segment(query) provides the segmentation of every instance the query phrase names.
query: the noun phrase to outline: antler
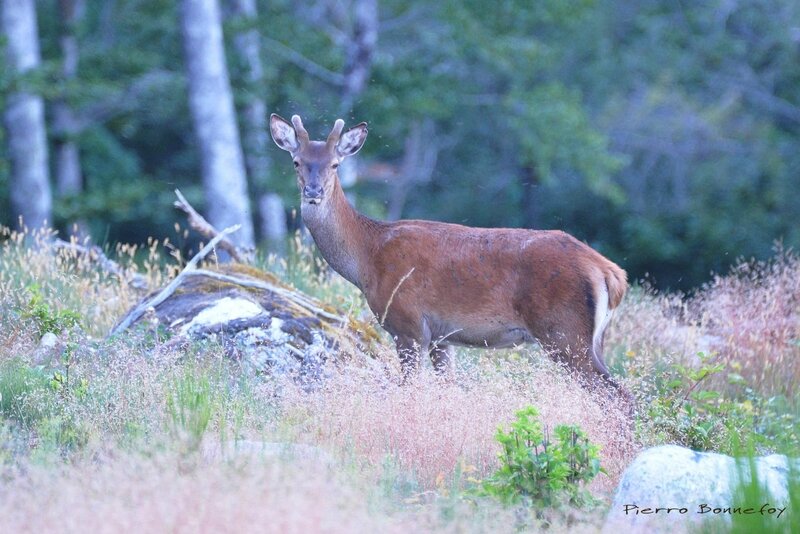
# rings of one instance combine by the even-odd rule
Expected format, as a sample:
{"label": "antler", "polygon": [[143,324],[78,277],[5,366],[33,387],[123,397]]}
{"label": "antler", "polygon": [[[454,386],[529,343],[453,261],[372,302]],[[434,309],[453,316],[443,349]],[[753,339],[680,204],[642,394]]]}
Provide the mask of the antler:
{"label": "antler", "polygon": [[326,143],[328,148],[335,146],[338,142],[345,124],[342,119],[337,119],[332,130],[327,139]]}
{"label": "antler", "polygon": [[303,125],[301,118],[297,115],[293,115],[291,119],[295,129],[295,131],[301,143],[305,144],[309,142],[309,135]]}

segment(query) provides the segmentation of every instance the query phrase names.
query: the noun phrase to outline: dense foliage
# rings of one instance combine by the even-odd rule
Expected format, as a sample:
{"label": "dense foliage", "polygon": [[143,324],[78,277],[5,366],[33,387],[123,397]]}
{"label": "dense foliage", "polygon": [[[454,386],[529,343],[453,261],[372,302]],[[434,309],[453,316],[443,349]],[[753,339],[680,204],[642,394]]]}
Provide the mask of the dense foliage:
{"label": "dense foliage", "polygon": [[585,433],[577,425],[557,425],[552,433],[538,421],[539,412],[530,405],[516,413],[516,418],[508,432],[499,427],[496,437],[502,448],[499,458],[501,464],[498,470],[483,483],[483,491],[508,503],[526,502],[541,507],[552,507],[565,504],[580,505],[593,501],[592,497],[580,484],[588,483],[601,471],[598,447],[590,443]]}
{"label": "dense foliage", "polygon": [[[268,112],[303,114],[312,135],[321,136],[337,116],[370,122],[371,136],[360,158],[360,179],[351,192],[361,208],[374,215],[430,218],[477,225],[564,228],[614,258],[636,278],[649,275],[660,287],[694,287],[742,256],[768,257],[775,239],[795,247],[799,242],[800,194],[800,7],[792,0],[745,2],[697,2],[597,0],[502,1],[488,11],[484,2],[453,0],[438,2],[380,1],[378,35],[365,88],[343,109],[342,73],[347,67],[354,1],[347,0],[287,1],[258,2],[259,17],[250,22],[228,14],[225,27],[231,73],[240,110],[255,94],[266,101]],[[189,118],[176,2],[160,0],[89,1],[74,30],[81,50],[77,79],[66,81],[61,76],[60,19],[55,0],[37,1],[44,67],[34,75],[12,80],[3,68],[0,94],[23,83],[44,95],[49,105],[64,98],[77,109],[82,127],[77,135],[86,186],[82,194],[56,198],[56,223],[63,228],[71,220],[88,220],[96,241],[143,242],[148,235],[170,236],[176,215],[169,210],[172,189],[179,185],[192,201],[202,205],[198,156]],[[262,35],[263,86],[248,84],[229,41],[252,26]],[[253,201],[266,191],[281,193],[289,207],[297,204],[290,164],[274,150],[269,176],[250,177]],[[12,224],[8,203],[8,162],[0,156],[0,223]],[[65,134],[49,129],[52,144]]]}

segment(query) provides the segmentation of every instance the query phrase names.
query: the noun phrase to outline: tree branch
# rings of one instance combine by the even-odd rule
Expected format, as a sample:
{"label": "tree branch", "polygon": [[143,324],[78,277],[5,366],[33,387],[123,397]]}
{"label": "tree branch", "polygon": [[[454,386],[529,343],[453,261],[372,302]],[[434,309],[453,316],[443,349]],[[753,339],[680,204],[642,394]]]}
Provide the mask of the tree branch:
{"label": "tree branch", "polygon": [[309,74],[313,75],[326,82],[336,86],[343,86],[345,83],[345,77],[341,74],[330,70],[312,61],[293,49],[276,40],[263,36],[262,41],[270,46],[289,61]]}
{"label": "tree branch", "polygon": [[[178,198],[173,205],[182,211],[187,214],[190,227],[207,238],[211,239],[220,235],[219,231],[194,209],[178,189],[174,191]],[[244,251],[238,247],[230,240],[223,236],[219,241],[219,248],[229,253],[234,260],[240,263],[249,263],[252,258],[252,251]]]}
{"label": "tree branch", "polygon": [[236,225],[225,229],[217,235],[207,244],[190,260],[182,271],[164,288],[154,296],[142,302],[131,311],[118,323],[114,326],[109,334],[109,338],[127,329],[147,311],[151,307],[157,306],[166,300],[179,287],[183,280],[191,271],[195,270],[198,263],[223,239],[228,235],[238,230],[241,225]]}

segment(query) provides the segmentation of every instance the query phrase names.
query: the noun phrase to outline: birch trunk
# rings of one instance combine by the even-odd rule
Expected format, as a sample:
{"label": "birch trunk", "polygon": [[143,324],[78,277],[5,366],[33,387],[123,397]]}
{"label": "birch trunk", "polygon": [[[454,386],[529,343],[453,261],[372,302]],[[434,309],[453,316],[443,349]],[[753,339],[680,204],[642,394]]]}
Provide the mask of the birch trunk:
{"label": "birch trunk", "polygon": [[[23,82],[8,96],[3,118],[8,140],[8,151],[11,164],[10,190],[11,206],[15,218],[20,218],[28,228],[41,228],[52,222],[52,194],[49,179],[47,143],[44,114],[44,103],[42,97],[26,89]],[[2,30],[7,41],[5,53],[7,68],[17,78],[39,67],[41,62],[34,0],[3,0],[0,4]]]}
{"label": "birch trunk", "polygon": [[240,223],[241,229],[230,237],[241,247],[254,247],[254,236],[243,154],[236,122],[233,100],[224,50],[220,12],[217,0],[182,0],[180,8],[181,25],[186,62],[189,103],[200,152],[208,219],[218,230]]}
{"label": "birch trunk", "polygon": [[[367,84],[372,65],[372,61],[378,38],[378,9],[377,0],[355,0],[353,7],[353,18],[352,27],[347,44],[346,57],[344,72],[344,85],[340,110],[340,116],[350,117],[356,100],[363,92]],[[352,157],[344,160],[340,166],[339,171],[340,180],[344,188],[351,186],[357,181],[357,157]]]}
{"label": "birch trunk", "polygon": [[[262,93],[266,88],[261,56],[262,45],[259,33],[254,29],[248,29],[233,37],[235,51],[243,68],[243,83],[245,90],[245,101],[241,111],[241,120],[246,168],[252,184],[262,191],[270,189],[270,161],[268,149],[270,142],[268,130],[266,105]],[[259,201],[259,210],[261,217],[261,237],[273,249],[280,244],[287,234],[287,230],[283,202],[278,195],[267,193]],[[258,17],[256,0],[229,0],[231,16],[240,18],[249,23],[253,23]]]}

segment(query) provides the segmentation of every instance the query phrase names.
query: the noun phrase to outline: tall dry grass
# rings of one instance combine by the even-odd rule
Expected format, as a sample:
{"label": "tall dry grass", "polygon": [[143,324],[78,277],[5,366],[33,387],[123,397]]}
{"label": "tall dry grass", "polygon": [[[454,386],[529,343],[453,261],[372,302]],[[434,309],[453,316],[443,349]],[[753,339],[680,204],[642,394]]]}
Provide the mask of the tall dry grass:
{"label": "tall dry grass", "polygon": [[[700,362],[696,355],[701,352],[711,357],[711,361],[725,364],[727,372],[740,374],[750,387],[764,396],[780,394],[792,397],[800,385],[800,258],[796,253],[778,248],[773,258],[763,262],[739,262],[727,275],[718,275],[692,295],[666,294],[635,288],[624,300],[608,332],[606,346],[610,348],[611,358],[639,381],[645,381],[674,362],[693,367]],[[725,383],[722,375],[715,386],[725,388]]]}
{"label": "tall dry grass", "polygon": [[[31,299],[31,292],[35,287],[54,311],[73,310],[83,318],[82,325],[91,336],[104,336],[120,316],[142,297],[142,292],[123,282],[118,277],[98,268],[97,263],[75,249],[56,248],[51,244],[55,234],[51,231],[21,232],[0,226],[0,312],[0,327],[17,335],[22,335],[15,329],[19,325],[20,313]],[[143,275],[149,288],[159,287],[175,273],[178,264],[167,264],[165,251],[170,241],[150,239],[145,246],[118,244],[112,252],[127,274],[137,273]]]}
{"label": "tall dry grass", "polygon": [[202,463],[188,467],[178,458],[163,454],[147,459],[137,456],[105,458],[93,465],[83,462],[56,470],[34,467],[24,476],[19,476],[0,486],[0,514],[3,532],[26,533],[59,532],[72,533],[85,532],[108,533],[119,532],[230,533],[251,532],[296,533],[407,532],[424,526],[410,514],[399,517],[375,513],[370,508],[369,493],[320,465],[299,465],[271,459],[261,462],[225,464],[221,463]]}
{"label": "tall dry grass", "polygon": [[690,300],[689,305],[693,317],[712,337],[712,349],[718,352],[721,360],[732,370],[740,374],[750,383],[766,394],[782,393],[792,396],[800,386],[800,257],[793,253],[779,248],[772,260],[761,262],[743,262],[734,267],[729,274],[722,276],[717,275]]}
{"label": "tall dry grass", "polygon": [[[225,462],[198,460],[190,464],[183,458],[166,453],[143,457],[119,453],[52,469],[27,465],[25,475],[12,478],[0,485],[0,516],[4,533],[115,533],[119,532],[230,533],[252,532],[290,534],[322,533],[331,534],[387,532],[392,533],[511,533],[540,531],[541,527],[533,511],[503,508],[497,503],[483,501],[479,507],[465,500],[447,500],[423,504],[389,502],[374,488],[340,468],[270,457],[241,459]],[[544,531],[551,533],[594,533],[602,519],[599,515],[585,514],[583,518],[575,516],[562,523],[551,523]]]}
{"label": "tall dry grass", "polygon": [[[478,509],[459,500],[458,493],[497,468],[496,428],[513,420],[515,410],[533,404],[546,425],[579,424],[599,446],[605,471],[590,487],[598,496],[609,496],[624,468],[639,449],[632,423],[611,399],[580,387],[570,375],[535,351],[461,351],[454,375],[445,381],[426,368],[414,382],[398,387],[399,369],[393,351],[380,352],[374,362],[348,361],[330,368],[326,382],[310,390],[279,379],[268,379],[225,357],[214,341],[164,350],[156,334],[138,333],[107,341],[101,339],[118,317],[141,296],[118,278],[100,271],[82,255],[48,249],[46,236],[38,238],[40,247],[23,247],[24,235],[0,229],[0,366],[12,362],[30,371],[40,385],[25,394],[19,404],[33,416],[24,425],[5,416],[0,424],[0,464],[7,464],[0,478],[0,518],[20,531],[77,530],[118,531],[141,527],[145,530],[229,530],[332,531],[511,531],[518,527],[513,512],[482,503]],[[800,264],[797,256],[783,251],[767,264],[746,264],[714,280],[691,297],[635,289],[628,295],[613,321],[606,340],[606,356],[643,403],[654,393],[655,378],[673,363],[696,365],[698,351],[713,354],[760,392],[795,391],[798,384]],[[184,460],[192,449],[171,415],[170,404],[187,381],[208,383],[204,408],[210,421],[199,431],[205,444],[241,439],[303,442],[314,446],[336,458],[336,469],[271,462],[247,466]],[[60,334],[74,344],[69,364],[70,387],[41,385],[65,370],[63,361],[41,362],[33,320],[25,314],[35,285],[52,310],[75,310],[82,318],[82,330]],[[364,315],[363,300],[340,280],[331,281],[307,255],[298,266],[272,259],[269,264],[289,276],[305,280],[309,290],[345,306],[353,316]],[[179,266],[164,243],[152,241],[144,248],[119,246],[115,251],[122,264],[147,276],[151,289],[163,284]]]}
{"label": "tall dry grass", "polygon": [[540,410],[542,423],[552,429],[559,424],[577,424],[586,429],[592,441],[601,447],[600,455],[608,475],[599,477],[592,488],[600,492],[610,492],[625,467],[637,450],[632,422],[615,400],[602,393],[592,393],[583,388],[564,369],[543,360],[533,363],[526,358],[497,359],[487,356],[477,363],[465,365],[456,371],[455,376],[445,379],[426,369],[412,383],[402,386],[373,373],[348,370],[336,374],[318,391],[309,396],[294,390],[286,394],[281,403],[285,416],[296,423],[293,429],[298,439],[340,451],[350,451],[364,462],[376,464],[386,461],[409,475],[422,491],[446,488],[452,484],[454,473],[462,473],[464,477],[483,478],[498,468],[498,445],[494,438],[499,425],[507,426],[519,409],[532,404]]}

